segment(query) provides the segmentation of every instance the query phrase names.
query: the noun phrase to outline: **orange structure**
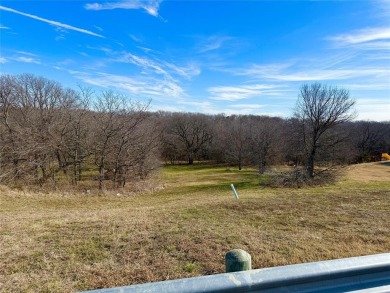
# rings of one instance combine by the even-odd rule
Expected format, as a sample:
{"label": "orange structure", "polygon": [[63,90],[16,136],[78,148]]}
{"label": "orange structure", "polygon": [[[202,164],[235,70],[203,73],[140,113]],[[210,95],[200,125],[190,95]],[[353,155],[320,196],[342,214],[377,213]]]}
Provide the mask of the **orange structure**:
{"label": "orange structure", "polygon": [[381,157],[387,160],[390,160],[390,155],[386,153],[382,153]]}

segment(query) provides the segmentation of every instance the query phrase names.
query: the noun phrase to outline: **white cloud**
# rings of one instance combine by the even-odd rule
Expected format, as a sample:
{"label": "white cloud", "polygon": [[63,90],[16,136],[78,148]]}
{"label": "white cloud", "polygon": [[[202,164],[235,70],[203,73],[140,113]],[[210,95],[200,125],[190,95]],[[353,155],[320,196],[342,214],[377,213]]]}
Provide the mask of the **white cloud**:
{"label": "white cloud", "polygon": [[350,68],[343,66],[342,69],[335,68],[321,69],[311,69],[314,68],[320,68],[322,67],[315,62],[306,62],[302,60],[300,67],[299,64],[293,66],[287,63],[283,65],[278,64],[262,65],[253,65],[248,68],[237,69],[230,71],[236,75],[249,76],[253,78],[273,80],[278,81],[291,82],[314,81],[341,80],[366,77],[382,77],[390,75],[390,70],[387,66],[369,67],[355,65]]}
{"label": "white cloud", "polygon": [[62,67],[62,66],[66,66],[71,65],[76,63],[75,60],[68,58],[69,59],[65,59],[61,61],[56,62],[56,65]]}
{"label": "white cloud", "polygon": [[232,115],[254,115],[258,114],[256,110],[255,112],[254,109],[249,108],[235,109],[227,108],[223,108],[225,109],[220,109],[222,110],[217,113],[224,113],[224,114],[229,116]]}
{"label": "white cloud", "polygon": [[359,50],[371,50],[386,51],[390,50],[390,42],[388,41],[373,41],[375,42],[370,42],[364,43],[354,44],[350,46],[351,48]]}
{"label": "white cloud", "polygon": [[61,27],[56,27],[56,29],[54,30],[56,30],[58,34],[55,39],[57,41],[59,41],[65,39],[66,32],[67,34],[68,32],[69,31]]}
{"label": "white cloud", "polygon": [[151,107],[151,111],[157,111],[174,112],[183,112],[188,111],[185,107],[181,107],[174,105],[176,106],[170,105],[165,105],[167,104],[161,105],[156,105],[152,104]]}
{"label": "white cloud", "polygon": [[211,112],[210,111],[206,111],[206,113],[214,114],[218,114],[222,113],[229,116],[232,115],[265,115],[275,117],[285,117],[286,115],[285,113],[281,112],[275,112],[267,111],[265,106],[263,107],[250,107],[252,106],[246,107],[234,107],[234,105],[229,107],[224,106],[216,108],[213,108]]}
{"label": "white cloud", "polygon": [[8,60],[6,58],[2,57],[0,57],[0,64],[3,64],[8,62]]}
{"label": "white cloud", "polygon": [[282,71],[286,70],[291,67],[294,63],[290,62],[285,62],[287,63],[281,63],[267,64],[263,65],[253,64],[245,68],[229,70],[229,72],[230,72],[236,75],[240,75],[257,76],[261,75],[262,76],[270,76],[278,74]]}
{"label": "white cloud", "polygon": [[275,90],[276,86],[272,85],[255,84],[253,85],[229,86],[220,86],[208,88],[208,92],[212,95],[210,98],[214,100],[235,101],[249,98],[254,96],[267,95],[277,95],[281,92],[276,89]]}
{"label": "white cloud", "polygon": [[[373,52],[365,55],[366,59],[371,61],[374,60],[386,60],[388,62],[390,59],[390,55],[388,51],[383,50],[382,52]],[[389,51],[390,49],[390,43],[389,45]]]}
{"label": "white cloud", "polygon": [[390,39],[390,27],[380,27],[376,28],[369,28],[353,31],[352,33],[333,36],[326,38],[328,39],[342,45],[347,45],[364,43],[368,42],[385,40]]}
{"label": "white cloud", "polygon": [[41,62],[35,58],[22,56],[17,57],[12,58],[10,59],[14,60],[18,62],[29,63],[37,64],[41,64]]}
{"label": "white cloud", "polygon": [[[118,52],[101,48],[90,47],[90,49],[102,51],[107,54],[108,59],[103,59],[106,65],[113,62],[119,63],[130,64],[135,66],[124,66],[128,74],[113,74],[105,73],[106,69],[100,68],[95,64],[88,63],[88,67],[80,65],[78,70],[68,71],[74,77],[92,85],[107,88],[127,91],[129,93],[144,96],[152,96],[156,97],[160,100],[164,99],[171,100],[172,98],[185,97],[185,92],[181,85],[181,80],[190,78],[200,73],[200,69],[195,64],[191,63],[181,66],[161,60],[155,57],[150,57],[146,55],[139,55],[129,52]],[[67,64],[58,64],[60,66]]]}
{"label": "white cloud", "polygon": [[19,54],[24,55],[35,57],[39,56],[35,54],[30,52],[22,51],[14,51]]}
{"label": "white cloud", "polygon": [[106,38],[103,36],[95,33],[91,31],[79,28],[66,24],[51,20],[50,20],[43,18],[30,14],[25,13],[11,8],[3,7],[5,6],[0,6],[0,10],[3,10],[14,13],[37,20],[48,23],[58,28],[58,27],[63,28],[69,30],[71,30],[101,38]]}
{"label": "white cloud", "polygon": [[143,43],[143,40],[139,37],[136,36],[132,34],[130,34],[129,37],[134,41],[138,43]]}
{"label": "white cloud", "polygon": [[10,28],[5,26],[1,24],[0,25],[0,29],[10,29]]}
{"label": "white cloud", "polygon": [[141,50],[145,53],[156,52],[154,50],[146,47],[138,46],[136,47]]}
{"label": "white cloud", "polygon": [[258,104],[235,104],[230,106],[233,108],[237,108],[252,109],[259,109],[264,107],[264,105]]}
{"label": "white cloud", "polygon": [[386,99],[357,99],[356,107],[358,115],[356,120],[360,120],[383,121],[390,121],[389,115],[390,111],[390,99],[384,100]]}
{"label": "white cloud", "polygon": [[173,81],[162,79],[143,77],[138,78],[120,75],[110,74],[102,72],[91,73],[76,71],[69,71],[70,74],[86,83],[105,88],[124,90],[132,94],[147,96],[151,95],[156,96],[180,97],[184,94],[184,90],[177,84]]}
{"label": "white cloud", "polygon": [[387,21],[390,16],[390,1],[388,0],[378,0],[374,3],[377,4],[376,9],[377,7],[377,11],[375,11],[375,12],[377,16],[385,18]]}
{"label": "white cloud", "polygon": [[156,73],[159,74],[168,75],[168,73],[163,69],[161,65],[148,58],[140,57],[134,54],[130,53],[126,53],[116,60],[116,61],[120,62],[129,63],[139,66],[146,70],[151,69]]}
{"label": "white cloud", "polygon": [[189,106],[191,106],[193,110],[195,108],[193,107],[204,109],[210,109],[212,106],[210,102],[206,101],[199,101],[183,100],[179,100],[178,103],[181,104]]}
{"label": "white cloud", "polygon": [[200,68],[195,64],[190,64],[187,66],[177,66],[171,63],[165,62],[165,60],[162,64],[169,68],[173,70],[173,72],[188,79],[192,78],[191,77],[199,75],[201,72]]}
{"label": "white cloud", "polygon": [[138,56],[132,53],[126,52],[120,56],[113,61],[133,64],[137,66],[142,68],[144,73],[153,73],[163,75],[168,79],[173,80],[173,75],[175,75],[189,79],[192,77],[200,74],[200,70],[198,66],[194,64],[190,64],[186,66],[180,66],[155,58],[154,59],[144,56]]}
{"label": "white cloud", "polygon": [[365,83],[342,83],[339,85],[350,90],[360,90],[358,91],[367,90],[371,91],[374,90],[389,90],[389,87],[390,77],[387,77],[387,80],[384,80],[383,83],[380,83],[376,80],[372,81],[368,81]]}
{"label": "white cloud", "polygon": [[87,53],[83,52],[78,52],[80,55],[85,57],[89,57],[89,55]]}
{"label": "white cloud", "polygon": [[265,78],[276,80],[283,81],[296,81],[300,82],[305,81],[316,81],[335,80],[339,80],[370,76],[375,75],[381,75],[390,74],[390,70],[384,69],[353,69],[315,70],[309,70],[302,72],[296,72],[288,74],[283,74],[269,75]]}
{"label": "white cloud", "polygon": [[90,3],[85,5],[85,8],[89,10],[102,10],[123,9],[143,9],[149,14],[153,16],[158,16],[159,4],[160,6],[161,0],[123,0],[121,1],[101,3],[94,2],[96,3]]}
{"label": "white cloud", "polygon": [[198,47],[198,51],[201,53],[205,53],[211,51],[216,50],[222,47],[223,43],[225,43],[225,42],[233,39],[232,37],[224,36],[211,36],[204,40],[200,43]]}
{"label": "white cloud", "polygon": [[13,51],[17,54],[14,54],[12,57],[8,57],[8,60],[12,60],[14,61],[26,63],[41,64],[41,62],[39,59],[38,55],[35,54],[30,52],[22,51]]}

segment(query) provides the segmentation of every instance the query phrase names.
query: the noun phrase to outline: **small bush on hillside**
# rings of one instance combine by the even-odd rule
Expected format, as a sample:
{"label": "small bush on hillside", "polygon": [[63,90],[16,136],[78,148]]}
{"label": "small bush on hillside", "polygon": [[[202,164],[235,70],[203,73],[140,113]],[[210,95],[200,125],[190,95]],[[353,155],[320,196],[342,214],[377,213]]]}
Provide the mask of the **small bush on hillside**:
{"label": "small bush on hillside", "polygon": [[335,182],[338,173],[334,170],[323,170],[320,172],[318,172],[314,178],[309,177],[305,171],[305,169],[297,168],[291,171],[285,171],[272,174],[269,179],[263,184],[270,187],[276,187],[299,188],[309,186],[315,186],[320,185],[331,184]]}

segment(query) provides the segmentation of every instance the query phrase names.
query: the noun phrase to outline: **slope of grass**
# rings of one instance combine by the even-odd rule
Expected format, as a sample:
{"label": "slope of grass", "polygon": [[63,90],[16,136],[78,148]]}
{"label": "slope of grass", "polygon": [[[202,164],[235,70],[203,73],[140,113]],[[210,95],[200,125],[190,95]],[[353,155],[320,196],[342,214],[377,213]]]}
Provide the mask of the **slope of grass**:
{"label": "slope of grass", "polygon": [[[67,292],[125,285],[224,272],[224,254],[232,248],[241,248],[251,253],[254,268],[388,252],[390,247],[390,181],[369,181],[359,182],[346,178],[333,185],[312,188],[292,189],[283,188],[275,189],[261,187],[260,182],[265,179],[250,169],[240,171],[223,167],[191,166],[171,166],[163,168],[160,180],[165,187],[162,191],[128,197],[116,196],[41,194],[24,194],[5,188],[0,189],[0,287],[2,292]],[[240,201],[234,199],[230,189],[230,183],[234,183],[240,196]]]}

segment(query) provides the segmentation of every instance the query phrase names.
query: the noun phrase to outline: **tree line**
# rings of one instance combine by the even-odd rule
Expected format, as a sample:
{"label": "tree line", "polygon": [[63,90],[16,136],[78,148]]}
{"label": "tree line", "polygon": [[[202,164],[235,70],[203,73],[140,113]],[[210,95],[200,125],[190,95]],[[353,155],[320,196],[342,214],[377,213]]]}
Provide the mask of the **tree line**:
{"label": "tree line", "polygon": [[147,110],[149,105],[133,101],[122,95],[107,91],[96,95],[89,89],[82,88],[78,91],[63,88],[59,83],[29,74],[17,76],[2,75],[0,81],[0,166],[1,170],[0,177],[1,182],[10,183],[19,182],[42,185],[49,182],[55,184],[61,177],[75,185],[82,180],[82,176],[91,173],[98,184],[100,189],[104,189],[104,184],[109,175],[114,187],[121,187],[125,185],[126,179],[134,177],[145,177],[156,165],[158,142],[158,136],[153,127],[154,122]]}
{"label": "tree line", "polygon": [[76,185],[85,180],[93,180],[100,189],[122,187],[130,180],[139,180],[145,178],[163,162],[193,164],[195,160],[205,160],[232,165],[240,169],[246,166],[256,166],[261,174],[270,166],[276,164],[287,164],[304,167],[308,177],[316,176],[314,165],[344,164],[369,161],[381,152],[390,152],[390,122],[352,121],[354,101],[346,90],[317,83],[301,87],[294,115],[290,118],[248,115],[210,115],[191,113],[149,112],[149,103],[141,103],[121,94],[108,91],[97,93],[82,87],[77,90],[67,89],[57,82],[30,74],[17,75],[0,75],[0,183],[11,185],[17,183],[41,185],[63,181]]}

